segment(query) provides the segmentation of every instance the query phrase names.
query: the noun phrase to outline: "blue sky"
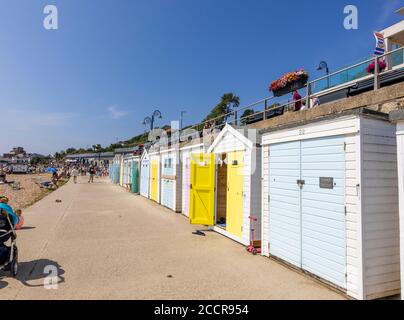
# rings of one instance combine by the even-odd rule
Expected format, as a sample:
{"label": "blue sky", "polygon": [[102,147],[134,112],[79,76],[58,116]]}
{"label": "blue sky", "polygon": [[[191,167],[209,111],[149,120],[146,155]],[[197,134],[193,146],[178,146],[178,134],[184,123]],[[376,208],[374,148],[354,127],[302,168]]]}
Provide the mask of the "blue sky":
{"label": "blue sky", "polygon": [[[331,69],[339,68],[371,54],[374,48],[373,32],[401,20],[393,11],[403,5],[401,0],[311,0],[305,1],[235,0],[0,0],[0,111],[2,126],[0,137],[0,153],[8,151],[12,146],[21,145],[31,152],[50,153],[69,147],[86,147],[99,142],[105,146],[119,139],[126,139],[145,131],[141,121],[157,107],[165,117],[156,124],[162,125],[179,118],[180,110],[187,110],[183,124],[195,123],[201,120],[218,101],[224,92],[233,92],[239,96],[244,105],[268,96],[268,84],[283,73],[303,67],[309,71],[312,79],[323,75],[315,70],[320,60],[327,60]],[[348,31],[343,28],[343,8],[350,3],[359,8],[359,30]],[[50,3],[56,5],[59,12],[59,29],[50,31],[43,28],[43,8]]]}

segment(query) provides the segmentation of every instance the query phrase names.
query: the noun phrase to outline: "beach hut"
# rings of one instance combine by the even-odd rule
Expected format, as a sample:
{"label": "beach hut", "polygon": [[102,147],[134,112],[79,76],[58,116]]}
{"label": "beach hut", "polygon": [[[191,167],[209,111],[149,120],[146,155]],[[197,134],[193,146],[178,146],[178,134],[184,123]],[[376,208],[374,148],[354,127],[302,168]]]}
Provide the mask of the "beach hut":
{"label": "beach hut", "polygon": [[398,294],[400,290],[397,167],[396,159],[397,155],[395,129],[386,115],[365,109],[360,109],[326,115],[316,119],[308,119],[308,113],[299,124],[283,124],[279,118],[277,126],[262,130],[263,159],[262,164],[263,181],[262,194],[262,254],[277,258],[326,282],[357,299],[374,299]]}
{"label": "beach hut", "polygon": [[123,176],[121,184],[122,187],[128,188],[130,183],[130,162],[128,156],[124,155],[126,156],[123,156],[122,160]]}
{"label": "beach hut", "polygon": [[160,151],[161,163],[161,177],[160,181],[161,185],[161,204],[166,207],[176,212],[181,212],[182,201],[182,195],[181,191],[182,183],[182,168],[180,158],[180,152],[178,146],[176,147],[169,147],[166,149]]}
{"label": "beach hut", "polygon": [[158,203],[160,203],[160,195],[161,197],[160,187],[161,159],[160,150],[157,148],[154,149],[156,150],[150,151],[149,155],[150,167],[150,184],[149,189],[150,187],[149,198],[152,200]]}
{"label": "beach hut", "polygon": [[403,109],[392,112],[390,115],[390,119],[395,123],[397,123],[396,131],[397,137],[397,148],[398,170],[399,199],[399,209],[400,231],[400,245],[401,251],[400,255],[401,267],[401,299],[404,300],[404,236],[404,110]]}
{"label": "beach hut", "polygon": [[130,192],[135,193],[139,193],[139,186],[140,156],[136,155],[128,155],[124,156],[124,187],[126,187]]}
{"label": "beach hut", "polygon": [[116,154],[112,162],[112,166],[111,167],[112,173],[111,175],[112,181],[114,184],[118,184],[120,180],[120,171],[121,155],[117,154]]}
{"label": "beach hut", "polygon": [[144,149],[140,161],[140,194],[144,197],[149,198],[150,194],[149,192],[150,188],[150,161],[149,154],[147,149]]}
{"label": "beach hut", "polygon": [[[189,216],[192,224],[206,225],[215,231],[245,245],[249,245],[251,238],[251,229],[255,228],[255,239],[257,247],[260,241],[261,191],[261,175],[260,171],[261,149],[259,142],[260,138],[255,129],[237,129],[227,124],[216,138],[205,154],[191,153],[190,204]],[[257,220],[254,224],[249,217],[254,216]]]}

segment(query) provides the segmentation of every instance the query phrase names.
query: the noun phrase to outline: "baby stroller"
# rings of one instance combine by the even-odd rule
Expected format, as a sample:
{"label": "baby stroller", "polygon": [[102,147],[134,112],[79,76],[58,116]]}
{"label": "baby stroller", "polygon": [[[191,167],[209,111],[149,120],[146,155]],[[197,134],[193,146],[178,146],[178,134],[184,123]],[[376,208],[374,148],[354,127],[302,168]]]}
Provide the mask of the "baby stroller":
{"label": "baby stroller", "polygon": [[[1,212],[6,212],[1,210],[0,209],[0,270],[9,271],[12,277],[16,277],[18,272],[18,249],[16,243],[16,233],[14,225],[11,222],[10,218],[8,214],[4,215]],[[10,240],[9,246],[5,243]]]}

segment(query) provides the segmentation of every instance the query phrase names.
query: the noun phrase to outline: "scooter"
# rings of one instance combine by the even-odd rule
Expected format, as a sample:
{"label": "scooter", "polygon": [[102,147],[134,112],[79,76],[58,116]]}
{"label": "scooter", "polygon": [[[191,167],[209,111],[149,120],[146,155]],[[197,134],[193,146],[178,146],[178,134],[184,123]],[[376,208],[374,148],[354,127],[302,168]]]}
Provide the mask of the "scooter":
{"label": "scooter", "polygon": [[251,227],[252,225],[250,232],[250,245],[246,247],[246,250],[254,255],[261,253],[261,249],[260,247],[256,247],[254,243],[254,234],[255,230],[253,225],[258,220],[257,218],[253,216],[249,216],[249,218],[251,221]]}

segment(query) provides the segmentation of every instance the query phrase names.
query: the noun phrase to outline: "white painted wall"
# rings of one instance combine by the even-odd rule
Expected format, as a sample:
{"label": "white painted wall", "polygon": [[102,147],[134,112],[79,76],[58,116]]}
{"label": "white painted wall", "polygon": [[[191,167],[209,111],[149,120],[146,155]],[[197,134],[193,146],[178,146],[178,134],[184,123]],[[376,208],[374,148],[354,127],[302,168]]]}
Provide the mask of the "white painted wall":
{"label": "white painted wall", "polygon": [[374,299],[400,293],[399,233],[397,159],[396,136],[395,126],[387,122],[362,117],[361,122],[362,148],[362,209],[363,239],[364,293],[365,299]]}
{"label": "white painted wall", "polygon": [[[398,172],[399,194],[399,198],[400,232],[400,247],[401,255],[400,253],[401,269],[401,283],[404,284],[404,121],[400,121],[397,125],[397,139],[398,161]],[[401,290],[401,299],[404,300],[404,285],[402,285]]]}
{"label": "white painted wall", "polygon": [[362,284],[361,273],[362,268],[361,249],[361,228],[360,199],[360,135],[356,133],[345,136],[345,195],[346,217],[346,254],[347,294],[357,299],[361,299]]}
{"label": "white painted wall", "polygon": [[215,146],[214,151],[215,154],[226,153],[233,151],[238,151],[245,150],[246,148],[245,144],[241,141],[235,137],[236,136],[229,132],[226,132],[222,137],[219,143]]}
{"label": "white painted wall", "polygon": [[[269,177],[270,179],[269,172],[269,149],[271,145],[267,144],[262,146],[262,190],[261,194],[262,194],[261,204],[262,210],[261,225],[262,255],[269,257],[269,218],[270,214],[269,209]],[[263,135],[263,140],[268,141],[267,136]]]}
{"label": "white painted wall", "polygon": [[250,178],[250,183],[251,189],[249,198],[250,202],[248,215],[253,215],[259,220],[249,227],[254,227],[255,233],[254,238],[257,240],[261,240],[262,236],[261,225],[262,217],[261,198],[262,182],[261,178],[262,176],[261,172],[262,168],[262,149],[259,145],[259,147],[254,147],[250,153],[251,160],[251,164],[250,169],[251,169]]}

